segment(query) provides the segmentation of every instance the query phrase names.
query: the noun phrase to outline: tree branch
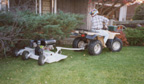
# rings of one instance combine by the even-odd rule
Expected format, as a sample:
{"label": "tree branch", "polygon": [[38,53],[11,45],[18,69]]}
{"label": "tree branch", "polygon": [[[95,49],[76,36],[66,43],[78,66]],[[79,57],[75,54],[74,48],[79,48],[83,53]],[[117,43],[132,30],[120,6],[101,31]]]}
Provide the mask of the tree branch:
{"label": "tree branch", "polygon": [[121,7],[125,5],[126,4],[121,4],[121,6],[116,8],[109,12],[106,16],[107,17],[117,10],[121,8]]}
{"label": "tree branch", "polygon": [[114,8],[114,7],[119,1],[120,0],[116,0],[112,6],[107,8],[107,9],[102,12],[102,16],[104,14],[109,10],[113,8]]}

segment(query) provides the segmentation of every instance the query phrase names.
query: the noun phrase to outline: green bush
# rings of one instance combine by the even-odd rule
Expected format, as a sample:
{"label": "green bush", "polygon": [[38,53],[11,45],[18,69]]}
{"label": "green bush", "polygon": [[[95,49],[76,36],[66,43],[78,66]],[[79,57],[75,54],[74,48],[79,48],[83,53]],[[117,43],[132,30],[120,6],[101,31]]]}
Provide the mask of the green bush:
{"label": "green bush", "polygon": [[25,31],[25,26],[24,28],[23,24],[25,21],[26,20],[20,17],[20,12],[15,13],[9,12],[0,12],[0,51],[1,55],[3,52],[6,56],[6,52],[11,52],[15,46],[15,44],[16,44],[20,41],[17,39],[21,39],[21,31],[22,33],[24,29]]}
{"label": "green bush", "polygon": [[[20,31],[18,36],[22,37],[20,38],[31,39],[43,38],[48,39],[52,38],[59,39],[64,38],[70,35],[70,32],[76,28],[79,28],[83,23],[82,21],[84,17],[83,15],[73,14],[60,12],[57,14],[45,14],[41,16],[37,15],[27,11],[23,12],[18,12],[15,14],[9,12],[7,13],[0,13],[0,19],[1,17],[0,23],[1,21],[0,28],[0,32],[4,32],[4,31],[8,32],[12,31],[12,28],[15,27],[16,27],[15,30],[18,30]],[[21,29],[21,30],[18,29],[22,28]],[[15,32],[17,31],[13,31]]]}
{"label": "green bush", "polygon": [[143,45],[144,43],[144,27],[139,27],[134,29],[132,28],[127,28],[125,31],[126,36],[128,41],[130,45]]}
{"label": "green bush", "polygon": [[135,11],[135,14],[133,18],[135,20],[144,20],[144,3],[143,3],[137,7]]}
{"label": "green bush", "polygon": [[[61,11],[57,14],[45,14],[40,16],[40,15],[35,14],[28,11],[18,11],[14,13],[13,12],[9,12],[5,13],[0,12],[0,37],[4,37],[12,39],[7,41],[2,40],[7,44],[8,47],[13,46],[14,48],[16,43],[17,44],[19,42],[18,39],[30,39],[28,40],[35,39],[54,39],[59,40],[69,36],[72,33],[70,32],[76,28],[79,28],[83,23],[82,21],[84,17],[83,15],[73,14],[68,13],[64,13]],[[18,40],[15,40],[16,39]]]}
{"label": "green bush", "polygon": [[[79,28],[82,23],[83,17],[82,15],[71,14],[67,13],[60,12],[57,14],[47,14],[40,16],[35,16],[29,17],[27,21],[26,26],[28,29],[29,30],[24,33],[31,33],[32,30],[34,33],[32,35],[24,34],[25,35],[24,37],[32,38],[30,37],[32,36],[34,38],[40,38],[47,39],[52,38],[57,39],[61,39],[69,36],[71,31],[75,29],[75,28]],[[26,17],[27,19],[27,16]]]}

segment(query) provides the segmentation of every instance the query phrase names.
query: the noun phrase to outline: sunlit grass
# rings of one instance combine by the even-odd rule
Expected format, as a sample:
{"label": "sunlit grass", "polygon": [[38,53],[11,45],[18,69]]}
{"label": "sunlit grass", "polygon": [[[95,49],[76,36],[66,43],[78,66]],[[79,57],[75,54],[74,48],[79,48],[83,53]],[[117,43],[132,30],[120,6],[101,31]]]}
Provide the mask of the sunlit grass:
{"label": "sunlit grass", "polygon": [[144,84],[144,47],[124,47],[121,52],[117,52],[115,53],[111,52],[107,49],[104,49],[100,55],[98,56],[90,56],[87,52],[87,51],[78,52],[70,51],[63,50],[63,54],[68,56],[68,58],[59,62],[50,64],[45,64],[44,66],[40,66],[38,65],[36,60],[30,59],[26,61],[21,60],[21,56],[17,58],[11,57],[4,59],[0,59],[0,84]]}

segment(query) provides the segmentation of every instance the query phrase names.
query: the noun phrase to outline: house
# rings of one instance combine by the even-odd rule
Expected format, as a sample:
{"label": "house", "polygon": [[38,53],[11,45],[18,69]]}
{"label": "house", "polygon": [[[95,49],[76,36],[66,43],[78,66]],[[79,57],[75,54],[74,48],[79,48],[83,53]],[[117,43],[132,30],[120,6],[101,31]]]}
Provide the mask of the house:
{"label": "house", "polygon": [[56,9],[54,9],[55,4],[56,5],[55,1],[56,3],[56,0],[0,0],[0,10],[4,10],[13,11],[17,8],[18,9],[22,9],[22,10],[26,9],[27,10],[28,9],[38,14],[38,13],[41,14],[46,13],[50,13],[50,12],[54,13]]}
{"label": "house", "polygon": [[[36,14],[40,14],[41,16],[41,14],[50,13],[56,13],[60,10],[61,10],[66,13],[70,12],[71,13],[81,14],[85,15],[84,23],[86,23],[80,28],[89,29],[90,29],[91,21],[90,22],[91,18],[91,17],[89,13],[94,7],[95,9],[95,5],[97,5],[97,2],[91,3],[89,3],[89,0],[0,0],[0,10],[14,11],[16,8],[23,9],[28,9],[36,13]],[[120,8],[120,9],[113,13],[114,14],[110,17],[113,17],[120,21],[124,21],[128,19],[131,19],[132,15],[133,17],[134,12],[135,11],[131,9],[133,9],[138,5],[131,7],[132,6],[128,7],[127,5],[124,5],[124,6]],[[107,6],[112,6],[109,4],[107,4]],[[117,4],[116,7],[118,6]]]}

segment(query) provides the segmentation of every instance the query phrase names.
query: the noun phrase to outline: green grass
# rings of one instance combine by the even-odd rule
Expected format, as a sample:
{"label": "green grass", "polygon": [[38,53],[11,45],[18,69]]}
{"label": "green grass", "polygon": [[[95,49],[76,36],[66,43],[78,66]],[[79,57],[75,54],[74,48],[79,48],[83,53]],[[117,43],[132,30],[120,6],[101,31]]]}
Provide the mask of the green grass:
{"label": "green grass", "polygon": [[47,64],[43,66],[41,66],[37,65],[37,61],[32,59],[30,59],[26,61],[21,60],[21,56],[17,58],[11,57],[4,59],[0,59],[0,84],[144,84],[144,47],[124,47],[121,52],[117,52],[115,53],[111,52],[107,49],[104,49],[102,53],[98,56],[90,56],[87,52],[87,51],[80,52],[68,51],[63,50],[63,54],[68,56],[68,58],[57,63]]}

